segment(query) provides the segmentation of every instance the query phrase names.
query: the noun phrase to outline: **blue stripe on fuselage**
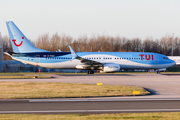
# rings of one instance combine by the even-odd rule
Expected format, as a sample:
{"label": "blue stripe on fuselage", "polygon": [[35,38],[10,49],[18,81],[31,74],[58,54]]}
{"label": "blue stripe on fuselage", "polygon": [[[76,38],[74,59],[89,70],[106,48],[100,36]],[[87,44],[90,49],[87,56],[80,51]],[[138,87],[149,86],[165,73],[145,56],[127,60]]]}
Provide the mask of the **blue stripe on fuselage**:
{"label": "blue stripe on fuselage", "polygon": [[55,56],[53,57],[55,57],[67,55],[71,55],[71,52],[40,52],[38,53],[24,53],[21,55],[25,55],[27,57],[35,57],[39,56],[40,57],[46,57],[44,56],[49,57]]}

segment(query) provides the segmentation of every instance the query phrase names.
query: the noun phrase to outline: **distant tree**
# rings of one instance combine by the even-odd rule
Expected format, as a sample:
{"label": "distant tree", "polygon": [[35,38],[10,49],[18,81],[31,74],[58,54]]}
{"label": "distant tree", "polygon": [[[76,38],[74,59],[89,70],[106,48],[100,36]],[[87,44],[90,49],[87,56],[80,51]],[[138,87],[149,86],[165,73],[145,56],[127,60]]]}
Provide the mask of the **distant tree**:
{"label": "distant tree", "polygon": [[54,51],[58,51],[59,48],[61,51],[61,43],[62,39],[61,41],[61,36],[58,35],[58,33],[56,33],[53,35],[52,36],[50,39],[50,50],[56,52]]}
{"label": "distant tree", "polygon": [[2,38],[3,46],[3,50],[4,52],[11,51],[12,51],[12,46],[11,45],[10,38],[7,36],[3,36]]}
{"label": "distant tree", "polygon": [[174,50],[173,55],[176,56],[180,56],[180,38],[176,37],[175,39],[174,37],[174,41],[173,46]]}
{"label": "distant tree", "polygon": [[[3,36],[2,38],[3,46],[3,50],[4,52],[13,51],[12,48],[10,40],[11,39],[7,36]],[[4,53],[3,60],[12,60],[12,58],[5,54]]]}
{"label": "distant tree", "polygon": [[135,38],[131,40],[131,44],[132,42],[131,47],[132,45],[131,51],[136,52],[140,52],[142,48],[142,44],[141,39],[137,38]]}
{"label": "distant tree", "polygon": [[152,51],[153,47],[153,39],[149,38],[146,38],[143,42],[143,46],[144,52],[148,52]]}
{"label": "distant tree", "polygon": [[44,49],[50,51],[51,49],[51,48],[50,44],[51,46],[50,42],[50,38],[48,33],[46,33],[42,35],[38,37],[38,38],[36,42],[36,47],[41,48],[39,49]]}

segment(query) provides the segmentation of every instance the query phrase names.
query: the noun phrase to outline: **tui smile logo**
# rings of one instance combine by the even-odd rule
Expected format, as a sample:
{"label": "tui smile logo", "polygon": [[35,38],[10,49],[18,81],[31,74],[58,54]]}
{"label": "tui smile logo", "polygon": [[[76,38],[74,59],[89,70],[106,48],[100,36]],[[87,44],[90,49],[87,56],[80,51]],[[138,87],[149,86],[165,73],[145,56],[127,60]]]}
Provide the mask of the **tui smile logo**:
{"label": "tui smile logo", "polygon": [[[16,43],[16,39],[14,39],[12,40],[15,46],[20,47],[22,45],[23,41],[20,42],[22,43],[18,44]],[[24,37],[21,38],[24,39]]]}

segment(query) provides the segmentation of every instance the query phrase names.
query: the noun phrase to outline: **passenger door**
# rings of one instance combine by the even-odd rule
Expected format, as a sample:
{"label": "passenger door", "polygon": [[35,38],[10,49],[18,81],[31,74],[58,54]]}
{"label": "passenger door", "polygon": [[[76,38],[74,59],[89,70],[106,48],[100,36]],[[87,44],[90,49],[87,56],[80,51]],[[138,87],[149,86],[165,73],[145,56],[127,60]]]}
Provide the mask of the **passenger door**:
{"label": "passenger door", "polygon": [[159,56],[157,55],[155,55],[155,59],[154,57],[155,63],[159,63]]}
{"label": "passenger door", "polygon": [[40,55],[36,55],[36,63],[40,63]]}

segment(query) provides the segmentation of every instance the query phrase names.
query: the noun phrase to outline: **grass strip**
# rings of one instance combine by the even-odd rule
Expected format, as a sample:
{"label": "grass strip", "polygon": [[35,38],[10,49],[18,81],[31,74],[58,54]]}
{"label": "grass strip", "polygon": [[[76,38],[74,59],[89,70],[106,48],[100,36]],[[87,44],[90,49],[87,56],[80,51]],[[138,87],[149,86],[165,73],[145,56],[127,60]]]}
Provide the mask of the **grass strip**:
{"label": "grass strip", "polygon": [[143,88],[139,87],[130,86],[114,85],[106,85],[98,86],[94,84],[77,84],[53,82],[47,82],[43,83],[39,82],[0,82],[0,99],[20,99],[43,98],[74,98],[81,97],[79,98],[86,97],[115,96],[130,96],[134,95],[133,92],[134,91],[140,91],[140,94],[138,95],[142,95],[151,94]]}
{"label": "grass strip", "polygon": [[0,79],[32,79],[37,78],[38,79],[47,78],[51,78],[51,76],[0,76]]}
{"label": "grass strip", "polygon": [[0,120],[12,119],[15,120],[50,120],[97,120],[95,119],[100,120],[135,120],[180,120],[180,112],[159,112],[155,113],[129,113],[111,114],[58,114],[50,115],[32,114],[1,114],[0,116]]}

